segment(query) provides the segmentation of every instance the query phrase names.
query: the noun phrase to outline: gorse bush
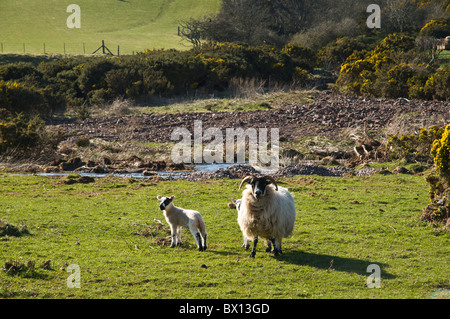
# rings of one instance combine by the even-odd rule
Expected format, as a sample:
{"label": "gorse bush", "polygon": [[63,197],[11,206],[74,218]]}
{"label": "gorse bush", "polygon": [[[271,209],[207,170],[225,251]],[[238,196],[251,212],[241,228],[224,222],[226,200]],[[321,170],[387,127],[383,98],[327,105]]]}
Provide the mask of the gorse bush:
{"label": "gorse bush", "polygon": [[296,46],[287,46],[284,50],[264,45],[256,47],[241,43],[206,43],[194,49],[186,51],[168,50],[148,50],[131,56],[109,57],[74,57],[42,62],[36,67],[29,63],[17,63],[0,66],[0,105],[14,113],[26,112],[38,114],[44,117],[50,115],[55,109],[69,107],[76,109],[83,105],[99,104],[119,98],[129,98],[134,99],[156,95],[163,96],[188,93],[195,90],[226,90],[232,78],[255,78],[275,82],[289,83],[293,81],[302,84],[308,79],[308,73],[315,65],[314,53],[310,50]]}
{"label": "gorse bush", "polygon": [[391,159],[400,159],[412,163],[422,162],[431,163],[435,165],[425,179],[429,186],[429,193],[430,203],[422,210],[421,219],[436,225],[447,224],[446,229],[450,230],[449,224],[450,212],[450,124],[442,127],[433,126],[428,129],[422,128],[419,134],[415,134],[400,136],[394,136],[390,137],[387,146],[390,151]]}
{"label": "gorse bush", "polygon": [[425,83],[423,91],[426,95],[439,100],[445,100],[450,101],[450,67],[448,64],[447,66],[439,70],[435,73],[430,75]]}
{"label": "gorse bush", "polygon": [[440,177],[444,180],[447,186],[450,186],[450,124],[446,126],[441,138],[436,139],[432,144],[431,153],[434,157],[434,161],[436,166],[436,171]]}
{"label": "gorse bush", "polygon": [[385,38],[372,51],[354,51],[341,66],[337,86],[344,92],[380,97],[397,98],[402,97],[408,98],[450,100],[450,70],[448,66],[436,71],[435,67],[428,64],[423,57],[415,51],[414,37],[392,34]]}
{"label": "gorse bush", "polygon": [[[426,180],[430,187],[430,203],[424,209],[421,218],[434,224],[446,223],[449,226],[450,210],[450,123],[444,129],[441,137],[435,140],[432,145],[431,154],[434,158],[435,166],[432,171],[427,177]],[[450,230],[448,226],[446,230]]]}
{"label": "gorse bush", "polygon": [[401,137],[395,135],[390,137],[387,144],[388,149],[390,149],[391,159],[396,159],[405,160],[410,163],[419,162],[424,162],[429,163],[433,162],[433,157],[431,151],[433,146],[433,142],[441,138],[444,131],[444,127],[435,126],[431,126],[428,130],[423,127],[418,134],[414,134],[399,136]]}
{"label": "gorse bush", "polygon": [[51,89],[45,88],[37,88],[33,86],[28,86],[15,80],[5,81],[0,79],[0,107],[14,113],[26,112],[28,114],[38,115],[44,117],[48,116],[52,110],[51,106],[52,98]]}
{"label": "gorse bush", "polygon": [[360,51],[366,49],[367,45],[360,41],[356,39],[347,37],[342,37],[344,38],[339,38],[329,43],[324,47],[318,51],[318,64],[329,69],[339,71],[340,67],[350,55],[356,51]]}
{"label": "gorse bush", "polygon": [[0,155],[10,149],[21,152],[26,152],[31,149],[35,148],[40,138],[40,134],[44,128],[43,122],[37,117],[30,119],[21,114],[14,117],[10,117],[0,120]]}
{"label": "gorse bush", "polygon": [[424,26],[420,31],[420,35],[423,36],[428,36],[436,38],[445,38],[445,37],[450,35],[450,18],[443,18],[439,19],[433,19],[431,20],[426,24]]}

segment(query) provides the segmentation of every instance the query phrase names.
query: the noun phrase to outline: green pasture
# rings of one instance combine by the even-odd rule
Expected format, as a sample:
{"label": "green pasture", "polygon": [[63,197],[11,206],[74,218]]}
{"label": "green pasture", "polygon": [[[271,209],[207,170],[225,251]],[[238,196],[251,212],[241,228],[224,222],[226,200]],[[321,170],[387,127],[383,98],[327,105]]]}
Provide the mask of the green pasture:
{"label": "green pasture", "polygon": [[[283,242],[283,256],[276,258],[266,252],[261,240],[255,259],[248,258],[249,252],[241,248],[242,236],[237,223],[236,211],[227,207],[231,197],[239,198],[239,180],[219,180],[198,182],[145,180],[109,177],[87,184],[67,184],[69,177],[56,177],[1,175],[0,180],[0,221],[27,230],[22,236],[0,235],[0,268],[12,263],[24,266],[16,271],[0,270],[0,297],[7,298],[310,298],[433,298],[445,295],[449,288],[449,234],[420,221],[418,217],[428,200],[428,188],[422,176],[404,175],[341,178],[302,176],[280,179],[278,184],[290,189],[296,201],[297,216],[294,234]],[[183,230],[183,246],[172,249],[163,245],[168,229],[155,197],[159,195],[176,195],[175,204],[180,207],[200,210],[206,222],[209,242],[207,251],[199,253],[188,229]],[[377,264],[381,270],[381,288],[367,288],[367,266]],[[79,265],[81,288],[69,288],[67,267],[72,264]],[[155,218],[165,224],[159,227]]]}
{"label": "green pasture", "polygon": [[[218,11],[220,7],[220,0],[98,0],[94,1],[84,0],[73,1],[65,0],[16,0],[14,1],[0,1],[0,40],[2,53],[22,53],[33,54],[43,54],[45,45],[45,54],[52,54],[72,54],[89,54],[93,52],[101,45],[103,39],[107,47],[115,54],[119,45],[120,52],[124,54],[156,48],[188,48],[188,43],[182,42],[178,34],[178,28],[180,21],[204,16]],[[81,14],[81,27],[72,29],[67,27],[66,21],[73,12],[66,12],[67,6],[74,3],[80,6]]]}

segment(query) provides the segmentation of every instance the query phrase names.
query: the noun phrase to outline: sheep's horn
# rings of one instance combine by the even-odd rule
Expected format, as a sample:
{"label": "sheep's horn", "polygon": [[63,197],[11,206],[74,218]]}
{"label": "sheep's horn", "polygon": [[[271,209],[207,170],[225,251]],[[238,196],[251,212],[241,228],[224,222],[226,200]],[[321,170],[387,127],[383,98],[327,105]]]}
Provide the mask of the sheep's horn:
{"label": "sheep's horn", "polygon": [[253,176],[248,176],[244,178],[241,182],[240,187],[239,185],[239,190],[241,189],[242,185],[246,182],[247,182],[253,178]]}
{"label": "sheep's horn", "polygon": [[273,177],[269,176],[265,176],[266,180],[268,180],[275,185],[275,190],[278,191],[278,187],[276,182]]}

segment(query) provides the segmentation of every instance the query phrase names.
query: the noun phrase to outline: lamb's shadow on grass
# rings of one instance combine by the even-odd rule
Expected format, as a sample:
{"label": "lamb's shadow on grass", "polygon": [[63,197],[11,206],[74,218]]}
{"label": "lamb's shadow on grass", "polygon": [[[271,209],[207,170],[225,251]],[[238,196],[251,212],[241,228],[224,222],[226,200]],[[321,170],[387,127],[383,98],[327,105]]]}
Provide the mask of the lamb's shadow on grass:
{"label": "lamb's shadow on grass", "polygon": [[278,260],[288,263],[303,266],[308,266],[331,271],[338,271],[350,273],[354,273],[365,276],[369,276],[372,272],[372,271],[367,272],[367,267],[372,264],[378,265],[381,270],[381,278],[386,279],[393,279],[397,276],[387,273],[385,269],[390,266],[389,265],[372,260],[372,261],[324,254],[319,254],[302,251],[285,251]]}

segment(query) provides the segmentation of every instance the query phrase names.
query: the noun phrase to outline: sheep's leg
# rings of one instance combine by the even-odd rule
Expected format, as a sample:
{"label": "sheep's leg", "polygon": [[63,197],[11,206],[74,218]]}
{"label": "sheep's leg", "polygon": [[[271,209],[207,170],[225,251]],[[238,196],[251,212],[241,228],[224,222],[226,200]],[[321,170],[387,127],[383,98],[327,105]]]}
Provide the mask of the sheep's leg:
{"label": "sheep's leg", "polygon": [[258,237],[259,236],[255,235],[253,241],[253,247],[251,253],[249,257],[254,258],[256,254],[256,248],[258,241]]}
{"label": "sheep's leg", "polygon": [[275,238],[271,238],[271,239],[266,241],[266,243],[267,249],[266,247],[266,252],[271,252],[272,250],[272,244],[273,242],[275,248],[274,239]]}
{"label": "sheep's leg", "polygon": [[281,239],[274,239],[273,244],[274,242],[274,256],[280,256],[278,255],[282,254]]}

